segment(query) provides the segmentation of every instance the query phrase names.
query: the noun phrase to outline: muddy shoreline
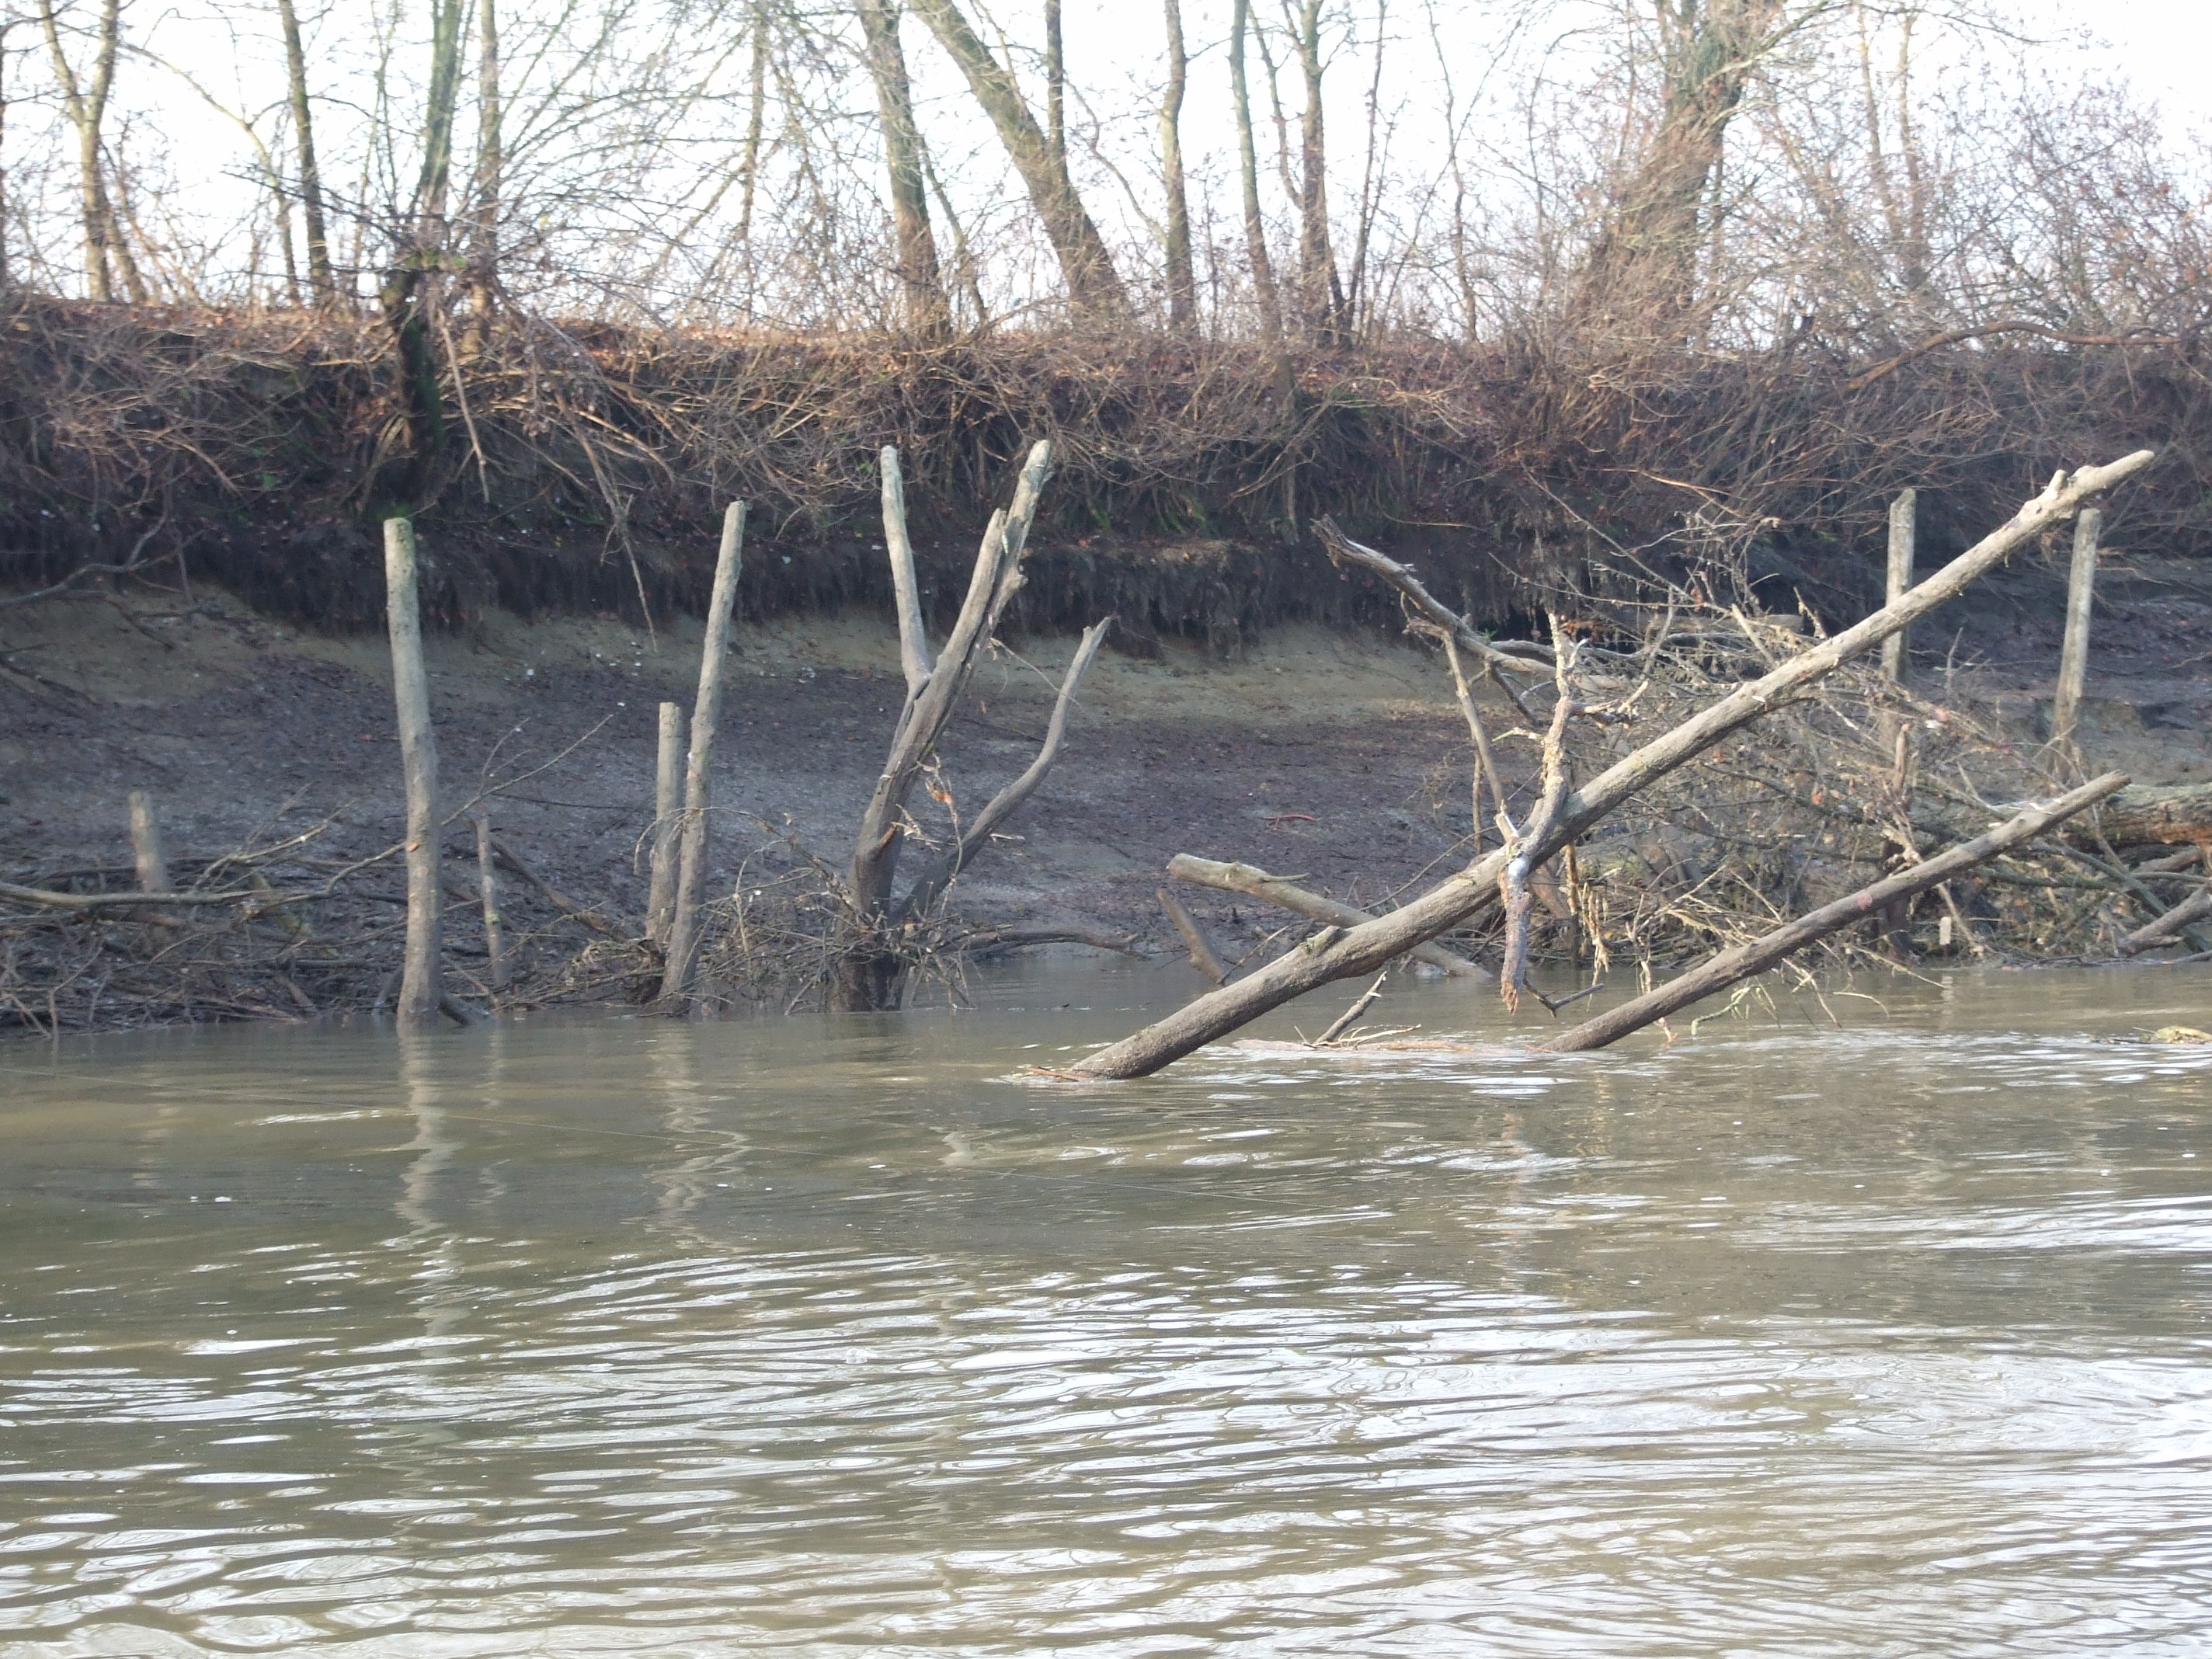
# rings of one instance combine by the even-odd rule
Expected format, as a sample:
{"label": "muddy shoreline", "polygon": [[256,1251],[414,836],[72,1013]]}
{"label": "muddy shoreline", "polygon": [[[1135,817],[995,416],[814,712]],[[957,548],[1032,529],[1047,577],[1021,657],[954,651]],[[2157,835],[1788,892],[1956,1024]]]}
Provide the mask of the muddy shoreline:
{"label": "muddy shoreline", "polygon": [[[1145,658],[1110,653],[1092,671],[1060,767],[1002,843],[957,884],[951,908],[974,924],[1102,928],[1159,956],[1181,951],[1154,895],[1175,853],[1252,862],[1370,907],[1467,855],[1467,740],[1440,667],[1423,652],[1378,633],[1287,627],[1260,636],[1231,659],[1170,641]],[[376,636],[325,637],[260,615],[204,586],[191,598],[142,592],[29,606],[1,617],[0,871],[33,886],[129,869],[126,793],[145,788],[159,800],[172,859],[179,866],[321,825],[319,855],[337,863],[388,847],[402,820],[387,662]],[[699,638],[696,621],[652,635],[610,617],[525,621],[494,613],[480,628],[431,642],[431,680],[447,798],[458,804],[490,778],[506,781],[492,807],[501,830],[549,884],[619,919],[642,913],[657,702],[689,700]],[[710,890],[728,893],[749,860],[788,861],[794,844],[840,863],[887,744],[902,686],[889,619],[850,612],[741,626],[735,645],[715,786],[720,819]],[[2083,738],[2099,760],[2148,782],[2195,781],[2212,774],[2212,662],[2203,651],[2212,602],[2191,584],[2136,574],[2101,614]],[[2030,599],[1989,606],[1917,659],[1925,695],[1977,706],[2032,743],[2057,656],[2057,615]],[[1070,640],[1020,641],[987,665],[947,750],[955,805],[977,803],[1028,763]],[[1183,894],[1229,954],[1256,947],[1287,919],[1221,893]],[[361,1012],[373,975],[298,998],[316,1013]],[[472,924],[457,919],[450,938],[465,968]],[[301,1016],[298,1006],[204,1011]]]}

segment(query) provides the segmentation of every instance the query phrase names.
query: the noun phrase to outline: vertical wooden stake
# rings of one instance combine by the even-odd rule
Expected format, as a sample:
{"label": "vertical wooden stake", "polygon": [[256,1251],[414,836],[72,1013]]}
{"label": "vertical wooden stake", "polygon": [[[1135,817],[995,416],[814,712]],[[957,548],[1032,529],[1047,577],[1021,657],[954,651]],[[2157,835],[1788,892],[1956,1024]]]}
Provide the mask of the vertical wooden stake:
{"label": "vertical wooden stake", "polygon": [[731,618],[740,567],[746,509],[744,501],[734,501],[726,509],[702,646],[702,658],[687,759],[677,889],[670,928],[661,995],[664,1003],[679,1006],[688,992],[697,946],[699,894],[703,878],[708,843],[708,781]]}
{"label": "vertical wooden stake", "polygon": [[897,448],[887,445],[880,450],[881,503],[887,551],[892,572],[900,635],[902,665],[909,697],[917,696],[932,671],[926,631],[921,611],[915,559],[908,536],[904,509],[902,478]]}
{"label": "vertical wooden stake", "polygon": [[498,907],[495,850],[489,811],[479,811],[472,815],[477,848],[478,877],[488,963],[485,983],[495,994],[506,989],[509,975],[504,946],[502,918]]}
{"label": "vertical wooden stake", "polygon": [[[1893,501],[1888,516],[1887,605],[1893,605],[1913,586],[1917,523],[1917,489],[1906,489]],[[1903,684],[1907,672],[1907,630],[1899,630],[1884,641],[1881,658],[1883,676],[1893,684]]]}
{"label": "vertical wooden stake", "polygon": [[2101,523],[2100,511],[2085,507],[2077,517],[2073,544],[2062,655],[2051,722],[2051,740],[2056,745],[2072,741],[2086,685],[2087,659]]}
{"label": "vertical wooden stake", "polygon": [[665,947],[667,944],[677,879],[677,851],[684,763],[684,720],[680,706],[673,702],[659,702],[653,825],[651,842],[647,927],[648,938]]}
{"label": "vertical wooden stake", "polygon": [[162,848],[157,810],[150,795],[143,790],[133,790],[128,795],[131,836],[139,890],[150,893],[172,891],[171,880]]}
{"label": "vertical wooden stake", "polygon": [[439,830],[436,814],[437,756],[430,720],[418,605],[416,544],[410,520],[396,516],[385,521],[388,626],[406,801],[405,854],[407,875],[406,937],[400,989],[395,1012],[402,1029],[425,1030],[437,1025],[441,998]]}

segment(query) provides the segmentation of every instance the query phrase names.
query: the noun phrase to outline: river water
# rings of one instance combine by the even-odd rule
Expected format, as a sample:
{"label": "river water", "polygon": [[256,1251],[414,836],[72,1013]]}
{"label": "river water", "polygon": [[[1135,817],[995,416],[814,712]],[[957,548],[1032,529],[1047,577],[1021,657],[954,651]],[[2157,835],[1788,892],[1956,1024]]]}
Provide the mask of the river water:
{"label": "river water", "polygon": [[[2155,1024],[2212,1023],[2212,974],[2196,969],[1880,981],[1816,1007],[1597,1056],[1330,1058],[1212,1050],[1144,1084],[1080,1087],[1021,1079],[1188,993],[1188,972],[1038,969],[990,982],[974,1011],[835,1020],[536,1022],[405,1043],[379,1030],[234,1030],[0,1053],[0,1655],[2141,1655],[2212,1651],[2212,1054],[2139,1041]],[[1422,986],[1385,1005],[1430,1030],[1503,1035],[1494,995]]]}

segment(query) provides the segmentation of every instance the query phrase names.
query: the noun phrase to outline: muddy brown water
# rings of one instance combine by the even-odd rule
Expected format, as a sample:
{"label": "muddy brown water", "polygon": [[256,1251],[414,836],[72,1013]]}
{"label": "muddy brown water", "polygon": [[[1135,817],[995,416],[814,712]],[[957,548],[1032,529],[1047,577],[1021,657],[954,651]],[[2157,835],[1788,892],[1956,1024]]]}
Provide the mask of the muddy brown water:
{"label": "muddy brown water", "polygon": [[[0,1655],[1805,1654],[2193,1654],[2212,1638],[2212,1054],[2135,1040],[2154,1024],[2212,1023],[2212,973],[1972,974],[1831,999],[1841,1022],[1710,1024],[1693,1043],[1571,1059],[1401,1055],[1358,1061],[1212,1051],[1139,1085],[1039,1086],[1012,1074],[1111,1036],[1188,990],[1187,974],[1042,967],[990,982],[972,1012],[698,1024],[593,1018],[400,1042],[379,1030],[223,1030],[0,1052]],[[1393,1000],[1429,1030],[1501,1035],[1493,999],[1440,984]]]}

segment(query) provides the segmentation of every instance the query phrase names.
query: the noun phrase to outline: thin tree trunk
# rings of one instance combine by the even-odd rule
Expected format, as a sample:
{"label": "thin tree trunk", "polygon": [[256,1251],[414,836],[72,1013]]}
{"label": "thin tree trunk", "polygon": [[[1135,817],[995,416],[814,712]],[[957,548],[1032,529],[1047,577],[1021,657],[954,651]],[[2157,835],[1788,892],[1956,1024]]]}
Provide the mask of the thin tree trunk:
{"label": "thin tree trunk", "polygon": [[907,327],[927,338],[940,337],[950,329],[951,307],[943,281],[930,221],[921,138],[914,112],[910,82],[898,32],[898,19],[894,0],[860,0],[859,10],[882,125],[901,289]]}
{"label": "thin tree trunk", "polygon": [[[1917,489],[1905,489],[1893,501],[1888,515],[1888,529],[1886,603],[1893,603],[1913,586],[1917,542]],[[1884,642],[1882,659],[1883,677],[1893,684],[1901,684],[1906,677],[1908,663],[1908,631],[1902,630]]]}
{"label": "thin tree trunk", "polygon": [[468,292],[470,313],[461,339],[461,355],[473,359],[489,346],[491,315],[495,301],[499,265],[498,239],[503,181],[503,109],[501,78],[501,47],[495,0],[478,0],[477,144],[474,184],[474,246],[471,252]]}
{"label": "thin tree trunk", "polygon": [[1072,178],[1068,167],[1066,125],[1066,77],[1062,21],[1062,0],[1044,0],[1044,62],[1047,87],[1047,135],[1048,146],[1064,185],[1072,191]]}
{"label": "thin tree trunk", "polygon": [[1322,0],[1299,0],[1293,36],[1302,75],[1305,100],[1300,122],[1300,295],[1303,325],[1317,338],[1332,341],[1340,334],[1341,297],[1328,223],[1323,94],[1323,63],[1319,36]]}
{"label": "thin tree trunk", "polygon": [[711,765],[728,644],[730,621],[741,567],[746,506],[735,501],[726,509],[702,643],[702,656],[685,772],[684,816],[677,889],[661,993],[663,1006],[681,1009],[689,994],[699,936],[699,904],[708,844]]}
{"label": "thin tree trunk", "polygon": [[915,8],[963,74],[1023,180],[1059,261],[1073,311],[1093,320],[1126,318],[1130,309],[1127,293],[1103,240],[1010,73],[994,58],[953,0],[914,0]]}
{"label": "thin tree trunk", "polygon": [[1178,331],[1189,330],[1195,323],[1196,299],[1188,195],[1182,149],[1181,120],[1188,80],[1188,59],[1182,28],[1180,0],[1164,0],[1169,79],[1158,115],[1166,212],[1165,232],[1165,270],[1170,326]]}
{"label": "thin tree trunk", "polygon": [[1840,665],[1957,596],[2022,544],[2076,513],[2084,501],[2140,471],[2156,458],[2152,451],[2139,451],[2110,465],[2059,475],[2008,521],[1893,605],[1789,660],[1641,747],[1567,798],[1545,832],[1517,848],[1509,846],[1482,858],[1400,909],[1346,930],[1329,928],[1268,966],[1077,1062],[1072,1070],[1085,1078],[1122,1079],[1150,1074],[1302,994],[1338,979],[1375,972],[1396,957],[1498,904],[1498,879],[1516,855],[1539,866],[1630,798],[1779,704],[1796,697]]}
{"label": "thin tree trunk", "polygon": [[76,137],[80,211],[88,295],[102,304],[114,299],[109,246],[116,228],[106,187],[101,148],[102,130],[119,37],[119,0],[104,0],[89,84],[81,82],[63,46],[54,0],[40,0],[38,13],[67,116]]}
{"label": "thin tree trunk", "polygon": [[737,240],[748,247],[748,264],[750,271],[750,242],[757,199],[760,160],[763,145],[769,40],[764,10],[758,5],[752,7],[752,34],[749,75],[748,122],[741,165],[741,198]]}
{"label": "thin tree trunk", "polygon": [[388,629],[406,801],[405,856],[407,877],[406,939],[397,1015],[403,1028],[427,1029],[436,1025],[441,1003],[440,826],[437,816],[438,759],[430,716],[420,625],[416,538],[410,520],[395,516],[384,523]]}
{"label": "thin tree trunk", "polygon": [[294,125],[298,171],[298,185],[305,228],[310,290],[318,307],[329,308],[336,304],[337,290],[327,234],[325,204],[315,147],[303,44],[294,0],[276,0],[286,56],[288,95]]}
{"label": "thin tree trunk", "polygon": [[1269,343],[1279,346],[1284,337],[1279,294],[1268,249],[1259,191],[1256,152],[1246,65],[1245,46],[1249,23],[1250,0],[1234,0],[1230,47],[1233,112],[1237,138],[1242,205],[1247,259],[1261,314],[1262,328]]}

